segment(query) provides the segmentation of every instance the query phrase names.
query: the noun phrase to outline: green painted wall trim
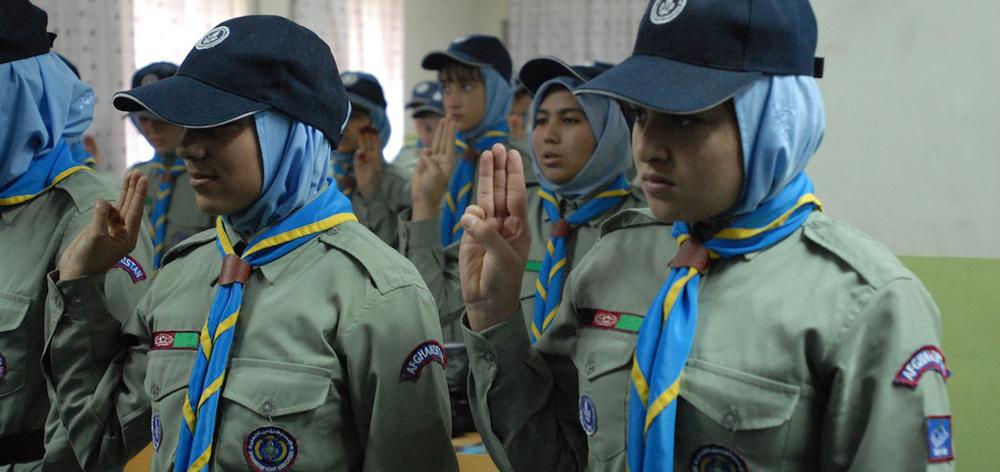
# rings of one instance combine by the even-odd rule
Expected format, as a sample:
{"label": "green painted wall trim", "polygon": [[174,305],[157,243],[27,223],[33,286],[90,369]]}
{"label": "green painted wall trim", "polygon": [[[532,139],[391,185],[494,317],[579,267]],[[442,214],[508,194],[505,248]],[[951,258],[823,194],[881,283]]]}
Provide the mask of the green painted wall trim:
{"label": "green painted wall trim", "polygon": [[945,258],[941,257],[909,257],[900,257],[903,264],[918,276],[933,296],[942,314],[943,351],[953,375],[948,382],[949,399],[953,411],[956,458],[962,471],[994,470],[1000,460],[1000,448],[996,448],[996,439],[1000,437],[1000,393],[1000,370],[997,363],[1000,358],[1000,259]]}

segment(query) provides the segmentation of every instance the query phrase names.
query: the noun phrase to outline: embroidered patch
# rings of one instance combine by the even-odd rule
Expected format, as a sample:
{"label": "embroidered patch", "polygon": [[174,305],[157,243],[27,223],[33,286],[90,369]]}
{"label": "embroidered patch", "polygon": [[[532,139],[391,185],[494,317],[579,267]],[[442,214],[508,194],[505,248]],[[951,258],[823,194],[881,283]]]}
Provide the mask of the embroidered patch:
{"label": "embroidered patch", "polygon": [[747,466],[743,458],[734,451],[728,448],[718,445],[708,445],[700,448],[692,454],[691,467],[692,471],[707,471],[744,472],[748,470]]}
{"label": "embroidered patch", "polygon": [[954,460],[954,455],[952,447],[952,416],[928,416],[927,421],[928,453],[928,462],[933,463],[942,462],[946,462]]}
{"label": "embroidered patch", "polygon": [[637,333],[642,324],[643,318],[639,316],[631,314],[600,309],[594,309],[592,318],[589,323],[585,323],[584,326],[594,328],[609,330],[614,330],[632,333]]}
{"label": "embroidered patch", "polygon": [[419,94],[423,94],[427,93],[430,89],[431,85],[427,82],[420,82],[416,87],[415,92]]}
{"label": "embroidered patch", "polygon": [[244,454],[247,462],[256,472],[282,472],[290,469],[297,457],[297,443],[294,437],[283,429],[273,426],[259,428],[251,432],[247,437],[244,444]]}
{"label": "embroidered patch", "polygon": [[344,86],[351,86],[357,83],[359,79],[358,75],[351,73],[347,73],[342,76],[342,82]]}
{"label": "embroidered patch", "polygon": [[920,348],[905,362],[895,377],[893,383],[896,385],[901,385],[913,388],[917,386],[924,373],[930,370],[936,371],[946,380],[950,377],[951,373],[946,367],[945,358],[940,349],[932,345],[928,345]]}
{"label": "embroidered patch", "polygon": [[194,331],[157,331],[152,333],[153,342],[150,350],[196,350],[198,346],[199,333]]}
{"label": "embroidered patch", "polygon": [[437,341],[433,340],[429,340],[417,346],[407,357],[402,367],[400,377],[404,380],[412,380],[414,381],[418,379],[424,367],[433,362],[439,363],[443,368],[447,363],[445,352],[443,346]]}
{"label": "embroidered patch", "polygon": [[588,395],[584,394],[579,398],[579,417],[580,423],[583,429],[588,436],[592,435],[596,432],[597,426],[597,417],[595,405],[592,400]]}
{"label": "embroidered patch", "polygon": [[432,95],[432,100],[437,101],[439,102],[443,100],[443,97],[441,92],[439,90]]}
{"label": "embroidered patch", "polygon": [[142,77],[140,81],[140,86],[145,86],[156,82],[160,79],[156,74],[150,73]]}
{"label": "embroidered patch", "polygon": [[650,10],[650,21],[654,24],[660,25],[665,24],[675,19],[682,11],[686,5],[686,0],[657,0]]}
{"label": "embroidered patch", "polygon": [[2,352],[0,352],[0,379],[4,378],[7,372],[7,363],[5,358]]}
{"label": "embroidered patch", "polygon": [[128,273],[134,284],[147,278],[147,276],[144,270],[137,260],[130,256],[126,255],[116,263],[116,266],[121,268]]}
{"label": "embroidered patch", "polygon": [[229,26],[220,26],[215,28],[214,28],[208,32],[196,43],[195,48],[199,50],[209,49],[216,46],[225,40],[230,34]]}
{"label": "embroidered patch", "polygon": [[153,414],[151,421],[151,431],[152,443],[154,450],[158,450],[160,446],[162,438],[162,427],[160,418],[158,414]]}
{"label": "embroidered patch", "polygon": [[528,260],[526,263],[525,271],[539,273],[542,261]]}

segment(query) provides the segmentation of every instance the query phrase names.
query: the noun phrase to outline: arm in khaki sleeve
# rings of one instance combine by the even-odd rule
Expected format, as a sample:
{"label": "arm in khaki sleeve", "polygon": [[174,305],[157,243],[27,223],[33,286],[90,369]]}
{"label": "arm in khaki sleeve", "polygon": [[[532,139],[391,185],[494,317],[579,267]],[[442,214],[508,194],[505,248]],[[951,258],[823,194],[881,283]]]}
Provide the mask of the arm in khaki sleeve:
{"label": "arm in khaki sleeve", "polygon": [[107,274],[83,277],[56,283],[50,273],[47,309],[56,316],[42,359],[42,367],[54,395],[53,408],[67,432],[69,441],[80,465],[86,470],[112,470],[120,468],[149,442],[149,400],[143,388],[149,335],[141,320],[142,306],[122,324],[109,311],[104,288]]}
{"label": "arm in khaki sleeve", "polygon": [[574,285],[572,272],[557,317],[542,339],[533,347],[521,312],[501,324],[477,333],[469,329],[466,321],[463,325],[470,366],[469,389],[470,404],[477,427],[491,456],[501,471],[576,471],[586,469],[588,452],[586,436],[579,424],[577,407],[578,391],[577,370],[569,355],[575,342],[576,318],[572,302]]}
{"label": "arm in khaki sleeve", "polygon": [[400,234],[399,251],[414,264],[430,291],[436,303],[441,326],[448,326],[460,317],[464,309],[464,302],[461,291],[461,281],[459,271],[459,241],[444,248],[440,242],[440,223],[438,218],[413,222],[410,218],[411,210],[407,209],[399,214],[399,230]]}
{"label": "arm in khaki sleeve", "polygon": [[435,362],[426,362],[416,379],[408,380],[401,376],[403,368],[415,348],[425,342],[440,340],[441,332],[430,295],[422,286],[407,285],[374,297],[369,301],[354,323],[345,330],[338,340],[346,360],[351,407],[364,453],[364,471],[396,470],[405,464],[406,470],[458,471],[457,462],[451,442],[450,404],[443,365]]}
{"label": "arm in khaki sleeve", "polygon": [[917,280],[901,277],[874,292],[834,350],[832,356],[833,377],[830,384],[830,395],[823,421],[820,456],[825,470],[879,470],[890,464],[896,470],[953,470],[955,462],[929,463],[928,456],[927,416],[950,416],[945,379],[935,371],[926,371],[915,388],[893,384],[896,375],[911,356],[926,345],[941,347],[940,315],[930,296]]}
{"label": "arm in khaki sleeve", "polygon": [[382,178],[377,192],[367,198],[357,192],[355,198],[355,210],[364,225],[384,242],[394,248],[398,246],[399,226],[398,213],[411,206],[409,182],[403,178],[392,168],[391,164],[387,164],[383,170]]}

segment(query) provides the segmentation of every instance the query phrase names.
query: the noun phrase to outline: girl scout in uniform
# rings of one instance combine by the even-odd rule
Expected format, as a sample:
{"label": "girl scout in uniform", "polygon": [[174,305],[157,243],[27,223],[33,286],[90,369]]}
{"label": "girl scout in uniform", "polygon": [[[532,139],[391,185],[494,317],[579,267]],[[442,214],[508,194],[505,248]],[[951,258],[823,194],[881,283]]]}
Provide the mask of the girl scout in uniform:
{"label": "girl scout in uniform", "polygon": [[410,112],[414,127],[418,136],[417,141],[402,148],[392,163],[407,178],[411,177],[423,149],[431,145],[435,130],[444,116],[443,97],[440,84],[435,81],[421,81],[415,85],[412,91],[410,101],[404,106]]}
{"label": "girl scout in uniform", "polygon": [[506,118],[512,95],[511,79],[512,65],[509,53],[497,37],[483,35],[471,35],[453,40],[446,51],[434,51],[423,58],[422,67],[437,71],[443,90],[446,118],[439,123],[431,148],[425,149],[411,179],[412,210],[401,213],[399,250],[417,267],[437,301],[446,340],[457,340],[461,336],[455,323],[462,304],[456,266],[444,262],[447,258],[456,259],[462,232],[458,220],[474,196],[479,154],[497,143],[506,143],[508,132]]}
{"label": "girl scout in uniform", "polygon": [[[145,110],[129,114],[129,118],[155,151],[151,160],[134,165],[130,171],[140,171],[147,179],[149,188],[145,208],[154,249],[153,269],[158,269],[166,250],[190,236],[213,226],[213,218],[200,210],[196,205],[194,192],[187,177],[184,164],[175,152],[183,132],[182,128],[163,121]],[[133,75],[132,89],[175,75],[177,65],[167,62],[157,62],[141,68]]]}
{"label": "girl scout in uniform", "polygon": [[803,169],[820,144],[824,129],[823,103],[813,76],[817,25],[808,2],[767,0],[685,2],[654,0],[643,16],[633,57],[577,89],[575,93],[613,96],[636,107],[633,152],[651,213],[623,212],[604,224],[604,236],[573,271],[555,321],[534,346],[517,313],[518,283],[510,277],[523,267],[528,247],[520,161],[498,146],[484,156],[479,199],[461,220],[466,230],[461,256],[470,367],[470,403],[489,452],[502,470],[952,470],[954,450],[945,382],[949,374],[940,350],[940,315],[925,288],[883,246],[851,227],[827,217]]}
{"label": "girl scout in uniform", "polygon": [[386,111],[386,102],[381,86],[374,76],[361,72],[345,72],[340,76],[351,104],[351,113],[337,149],[332,154],[331,169],[341,192],[351,199],[354,211],[360,222],[391,246],[395,247],[398,236],[398,213],[410,206],[410,195],[406,180],[392,165],[385,163],[382,152],[390,137],[391,130]]}
{"label": "girl scout in uniform", "polygon": [[[45,310],[50,288],[46,283],[46,274],[54,269],[75,234],[92,221],[95,198],[112,199],[116,191],[83,163],[83,156],[72,153],[69,142],[77,141],[91,123],[94,99],[92,88],[79,80],[50,47],[53,40],[46,34],[47,18],[45,12],[26,1],[0,1],[0,185],[0,365],[0,470],[34,470],[45,469],[72,471],[79,468],[56,409],[50,409],[50,398],[39,365],[45,340],[56,314]],[[108,320],[115,322],[127,319],[146,290],[151,257],[149,238],[143,235],[131,253],[124,253],[108,265],[109,271],[100,284],[107,300]]]}
{"label": "girl scout in uniform", "polygon": [[198,41],[174,77],[115,95],[115,106],[128,112],[144,109],[186,129],[179,148],[202,210],[219,215],[215,229],[197,234],[167,253],[157,279],[135,313],[121,327],[106,314],[99,285],[108,260],[125,251],[136,236],[144,184],[138,174],[130,177],[124,206],[104,211],[75,241],[78,250],[62,259],[60,280],[53,282],[52,308],[62,315],[54,325],[44,364],[79,459],[88,469],[101,470],[121,464],[153,439],[153,470],[332,470],[391,470],[403,466],[417,470],[455,470],[457,466],[449,438],[448,402],[438,321],[431,296],[410,264],[354,220],[349,200],[328,182],[329,154],[349,116],[349,104],[328,46],[310,31],[281,17],[251,16],[225,21]]}

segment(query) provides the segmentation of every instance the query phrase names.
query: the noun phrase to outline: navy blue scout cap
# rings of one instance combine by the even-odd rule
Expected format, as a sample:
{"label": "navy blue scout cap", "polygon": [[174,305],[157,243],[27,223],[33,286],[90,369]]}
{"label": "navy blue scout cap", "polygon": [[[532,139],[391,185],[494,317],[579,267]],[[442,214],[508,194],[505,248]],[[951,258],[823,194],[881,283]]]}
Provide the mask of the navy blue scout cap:
{"label": "navy blue scout cap", "polygon": [[440,84],[436,81],[423,81],[416,84],[412,91],[410,101],[406,103],[405,108],[411,110],[414,116],[422,113],[429,112],[444,116],[443,97]]}
{"label": "navy blue scout cap", "polygon": [[6,63],[48,53],[56,36],[47,32],[47,15],[45,11],[26,0],[1,0],[0,5],[0,63]]}
{"label": "navy blue scout cap", "polygon": [[447,51],[434,51],[426,55],[423,59],[421,65],[426,70],[441,70],[450,63],[457,62],[474,67],[491,67],[507,80],[511,80],[512,72],[512,61],[508,51],[497,37],[477,34],[457,38],[450,43]]}
{"label": "navy blue scout cap", "polygon": [[653,109],[671,113],[691,113],[711,108],[734,96],[738,91],[763,75],[818,75],[820,62],[814,57],[817,39],[817,25],[813,11],[807,0],[652,0],[641,20],[632,56],[599,77],[582,85],[574,93],[591,93],[607,95]]}
{"label": "navy blue scout cap", "polygon": [[228,123],[267,109],[273,109],[320,130],[335,147],[338,142],[349,113],[349,105],[335,60],[327,44],[311,31],[287,19],[276,16],[245,16],[226,21],[211,30],[194,45],[175,75],[113,96],[113,104],[119,110],[131,112],[146,109],[169,123],[188,128],[208,128]]}
{"label": "navy blue scout cap", "polygon": [[175,75],[178,69],[178,65],[168,62],[156,62],[138,69],[134,74],[131,83],[131,87],[135,88],[155,82]]}
{"label": "navy blue scout cap", "polygon": [[369,109],[378,108],[384,109],[388,106],[382,88],[376,77],[370,74],[362,72],[349,71],[341,74],[341,79],[348,97],[350,101]]}
{"label": "navy blue scout cap", "polygon": [[530,60],[522,66],[519,72],[519,79],[533,94],[537,93],[538,89],[547,81],[560,76],[574,77],[582,83],[592,79],[611,68],[614,64],[603,62],[596,62],[572,66],[558,58],[550,56],[544,56]]}

